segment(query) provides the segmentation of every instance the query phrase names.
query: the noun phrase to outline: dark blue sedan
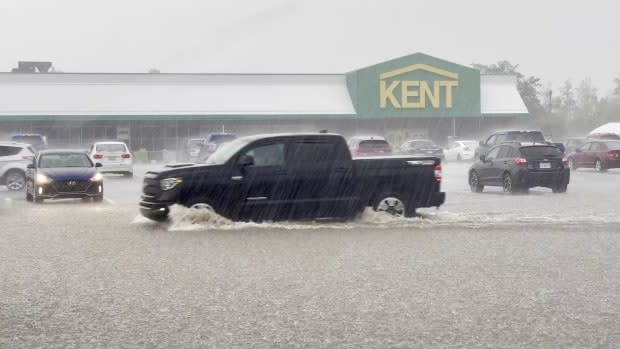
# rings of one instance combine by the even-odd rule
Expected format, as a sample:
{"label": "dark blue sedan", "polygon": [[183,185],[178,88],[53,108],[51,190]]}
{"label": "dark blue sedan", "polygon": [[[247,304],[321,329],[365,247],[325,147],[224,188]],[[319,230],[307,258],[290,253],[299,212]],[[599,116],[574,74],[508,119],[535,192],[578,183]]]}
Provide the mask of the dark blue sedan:
{"label": "dark blue sedan", "polygon": [[103,200],[103,177],[97,169],[101,164],[94,164],[85,152],[80,151],[66,150],[45,150],[38,153],[33,163],[28,165],[26,183],[26,200],[41,203],[45,199],[76,198],[81,198],[86,201],[91,199],[97,203]]}

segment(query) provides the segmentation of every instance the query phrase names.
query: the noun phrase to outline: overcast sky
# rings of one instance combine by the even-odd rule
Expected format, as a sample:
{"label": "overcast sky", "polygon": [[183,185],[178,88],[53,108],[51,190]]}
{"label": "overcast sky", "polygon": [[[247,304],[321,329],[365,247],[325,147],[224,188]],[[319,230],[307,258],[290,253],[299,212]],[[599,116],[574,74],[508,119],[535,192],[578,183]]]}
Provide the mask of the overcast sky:
{"label": "overcast sky", "polygon": [[165,72],[342,73],[415,52],[421,52],[461,64],[492,63],[506,59],[517,65],[524,74],[537,76],[557,90],[564,80],[571,79],[574,85],[589,76],[604,96],[613,87],[613,78],[620,75],[620,2],[611,0],[569,1],[565,2],[532,0],[509,1],[489,0],[455,1],[379,0],[375,1],[323,0],[302,1],[268,0],[255,1],[161,0],[109,0],[99,1],[77,0],[0,0],[0,71],[10,71],[18,60],[51,60],[57,69],[67,72],[145,72],[152,67]]}

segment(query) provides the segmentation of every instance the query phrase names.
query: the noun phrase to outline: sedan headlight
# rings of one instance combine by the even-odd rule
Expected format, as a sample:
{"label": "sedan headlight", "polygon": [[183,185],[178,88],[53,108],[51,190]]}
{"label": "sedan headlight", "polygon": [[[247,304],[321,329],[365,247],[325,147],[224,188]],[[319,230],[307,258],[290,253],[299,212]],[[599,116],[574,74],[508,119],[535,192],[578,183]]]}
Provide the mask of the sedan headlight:
{"label": "sedan headlight", "polygon": [[94,176],[89,179],[92,181],[98,182],[103,180],[103,175],[101,173],[97,172]]}
{"label": "sedan headlight", "polygon": [[37,173],[35,177],[35,182],[38,184],[47,184],[51,182],[51,179],[46,175],[42,173]]}
{"label": "sedan headlight", "polygon": [[173,188],[179,184],[183,182],[182,178],[166,178],[161,180],[160,181],[160,186],[162,190],[169,190]]}

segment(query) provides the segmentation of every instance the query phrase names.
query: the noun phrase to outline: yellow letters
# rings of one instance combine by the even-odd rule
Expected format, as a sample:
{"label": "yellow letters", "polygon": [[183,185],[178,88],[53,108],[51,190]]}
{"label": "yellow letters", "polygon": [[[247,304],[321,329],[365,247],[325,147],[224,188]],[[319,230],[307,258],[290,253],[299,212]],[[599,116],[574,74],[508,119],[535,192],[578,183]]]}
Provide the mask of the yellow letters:
{"label": "yellow letters", "polygon": [[[380,109],[386,109],[389,101],[393,108],[400,109],[425,109],[427,99],[434,110],[443,107],[447,109],[453,108],[453,104],[454,88],[459,87],[459,74],[450,72],[423,64],[415,64],[407,67],[380,74]],[[432,81],[432,89],[429,82],[422,80],[392,80],[388,85],[387,80],[396,76],[412,72],[418,70],[422,70],[454,80],[438,80]],[[400,94],[396,91],[400,87]],[[445,101],[442,107],[442,99]],[[396,96],[401,96],[399,100]]]}
{"label": "yellow letters", "polygon": [[457,87],[458,85],[458,81],[440,81],[440,86],[445,87],[446,103],[446,108],[452,108],[453,106],[453,97],[452,88]]}
{"label": "yellow letters", "polygon": [[419,89],[410,89],[410,87],[415,87],[420,86],[420,81],[412,81],[406,80],[402,81],[401,88],[401,92],[402,108],[409,109],[413,109],[424,108],[425,103],[422,97],[418,98],[418,102],[410,102],[409,97],[416,97],[420,96]]}
{"label": "yellow letters", "polygon": [[401,108],[400,104],[396,98],[393,93],[394,89],[399,85],[400,81],[398,80],[392,81],[389,87],[387,89],[385,80],[380,80],[380,108],[386,108],[388,98],[394,108]]}

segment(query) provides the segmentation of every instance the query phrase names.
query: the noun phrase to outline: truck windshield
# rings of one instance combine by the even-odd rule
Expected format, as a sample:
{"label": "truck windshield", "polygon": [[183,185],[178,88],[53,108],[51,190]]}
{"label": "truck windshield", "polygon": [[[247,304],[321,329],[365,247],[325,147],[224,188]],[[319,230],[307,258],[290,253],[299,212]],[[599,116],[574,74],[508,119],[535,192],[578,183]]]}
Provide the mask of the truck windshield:
{"label": "truck windshield", "polygon": [[205,164],[210,165],[220,165],[225,163],[235,154],[242,148],[250,142],[244,139],[238,139],[231,142],[222,145],[210,156],[208,158]]}

